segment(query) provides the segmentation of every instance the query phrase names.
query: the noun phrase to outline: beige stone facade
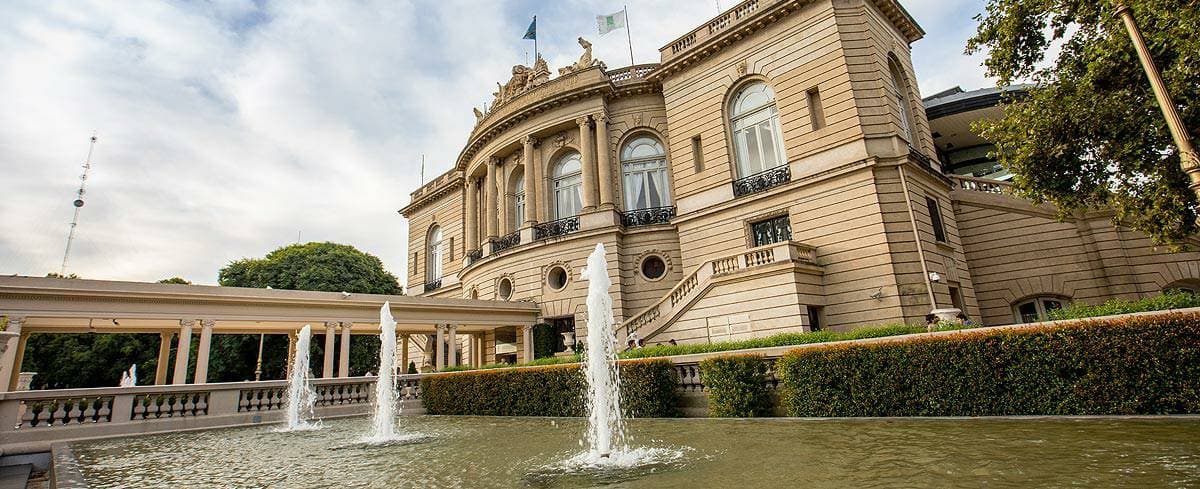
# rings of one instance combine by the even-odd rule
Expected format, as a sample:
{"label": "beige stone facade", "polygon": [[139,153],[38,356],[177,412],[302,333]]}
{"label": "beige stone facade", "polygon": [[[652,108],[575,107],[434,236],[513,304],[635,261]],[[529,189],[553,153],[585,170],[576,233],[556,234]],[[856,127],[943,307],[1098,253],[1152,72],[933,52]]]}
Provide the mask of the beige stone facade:
{"label": "beige stone facade", "polygon": [[[1137,297],[1198,276],[1196,255],[1154,251],[1141,235],[1111,226],[1103,213],[1060,224],[1049,213],[1003,193],[1005,183],[947,174],[918,90],[908,47],[924,33],[895,0],[746,0],[660,49],[661,63],[609,70],[586,55],[552,79],[541,58],[534,67],[518,66],[467,139],[453,170],[418,188],[402,213],[410,221],[408,288],[415,295],[535,302],[544,321],[583,338],[586,285],[578,275],[596,242],[607,248],[619,339],[635,333],[649,343],[716,341],[822,328],[843,329],[880,323],[919,322],[933,309],[960,309],[974,321],[994,325],[1018,322],[1021,302],[1041,295],[1092,302],[1111,297]],[[501,359],[500,351],[519,351],[529,335],[517,330],[487,337],[488,361]]]}

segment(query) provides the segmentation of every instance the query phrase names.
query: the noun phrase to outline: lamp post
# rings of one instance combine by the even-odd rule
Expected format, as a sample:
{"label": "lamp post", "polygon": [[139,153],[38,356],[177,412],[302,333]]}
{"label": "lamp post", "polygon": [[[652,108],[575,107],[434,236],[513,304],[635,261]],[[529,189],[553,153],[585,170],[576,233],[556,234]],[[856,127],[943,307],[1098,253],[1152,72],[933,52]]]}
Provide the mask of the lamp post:
{"label": "lamp post", "polygon": [[1200,159],[1192,143],[1188,130],[1171,99],[1160,73],[1151,56],[1130,8],[1120,0],[1115,0],[1116,13],[1121,19],[1129,35],[1150,83],[1157,102],[1163,112],[1165,120],[1180,154],[1180,164],[1191,180],[1190,187],[1200,201]]}
{"label": "lamp post", "polygon": [[260,381],[262,372],[262,356],[263,348],[264,334],[260,333],[260,339],[258,347],[258,351],[256,363],[255,376],[255,381]]}

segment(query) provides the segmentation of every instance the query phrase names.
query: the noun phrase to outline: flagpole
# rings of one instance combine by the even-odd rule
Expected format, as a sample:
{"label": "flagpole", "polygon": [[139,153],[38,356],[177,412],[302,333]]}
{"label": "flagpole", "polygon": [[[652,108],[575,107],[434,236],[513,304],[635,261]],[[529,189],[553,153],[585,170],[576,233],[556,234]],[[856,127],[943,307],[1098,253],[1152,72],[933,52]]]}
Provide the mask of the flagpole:
{"label": "flagpole", "polygon": [[535,28],[534,34],[535,48],[535,59],[534,64],[535,62],[535,65],[539,55],[538,48],[538,43],[536,29],[536,15],[533,16],[533,21]]}
{"label": "flagpole", "polygon": [[625,15],[625,25],[627,33],[627,40],[629,45],[631,64],[632,67],[635,64],[634,59],[631,39],[631,35],[630,33],[631,29],[629,25],[629,16],[627,10],[627,5],[624,5],[623,8]]}

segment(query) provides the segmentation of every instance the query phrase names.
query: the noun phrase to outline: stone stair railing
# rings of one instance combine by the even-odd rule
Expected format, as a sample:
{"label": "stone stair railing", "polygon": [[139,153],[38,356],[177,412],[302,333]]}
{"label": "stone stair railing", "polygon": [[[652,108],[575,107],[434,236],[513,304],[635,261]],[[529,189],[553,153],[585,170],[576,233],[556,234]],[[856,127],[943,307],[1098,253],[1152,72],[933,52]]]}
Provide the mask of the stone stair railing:
{"label": "stone stair railing", "polygon": [[622,323],[617,329],[619,341],[627,338],[630,333],[636,333],[640,339],[648,339],[670,324],[692,304],[706,289],[714,277],[735,273],[751,268],[782,262],[798,262],[815,264],[815,248],[793,241],[786,241],[759,247],[708,261],[686,276],[661,299]]}

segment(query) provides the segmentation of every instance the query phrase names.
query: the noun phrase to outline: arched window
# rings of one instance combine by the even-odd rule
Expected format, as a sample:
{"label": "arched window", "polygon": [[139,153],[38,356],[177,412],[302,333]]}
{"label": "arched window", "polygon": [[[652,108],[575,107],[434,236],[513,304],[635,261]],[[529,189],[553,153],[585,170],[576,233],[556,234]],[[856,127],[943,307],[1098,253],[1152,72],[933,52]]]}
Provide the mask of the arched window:
{"label": "arched window", "polygon": [[435,225],[430,230],[427,236],[426,282],[432,282],[441,278],[443,269],[442,266],[442,233],[439,227]]}
{"label": "arched window", "polygon": [[581,197],[582,178],[581,173],[582,166],[580,153],[572,152],[560,158],[552,170],[555,219],[562,219],[577,216],[582,208]]}
{"label": "arched window", "polygon": [[1018,303],[1013,307],[1015,318],[1019,323],[1029,323],[1048,320],[1051,312],[1062,308],[1069,304],[1069,300],[1055,296],[1040,296],[1027,299]]}
{"label": "arched window", "polygon": [[637,137],[626,143],[621,152],[621,161],[623,172],[626,210],[634,210],[671,206],[670,190],[667,179],[667,164],[663,146],[657,139],[646,136]]}
{"label": "arched window", "polygon": [[729,112],[730,116],[738,174],[739,178],[756,174],[786,164],[778,112],[775,102],[775,94],[767,84],[762,82],[753,82],[740,89],[732,100]]}
{"label": "arched window", "polygon": [[907,81],[899,64],[894,55],[889,55],[888,60],[888,65],[891,77],[891,88],[897,104],[899,117],[900,135],[911,144],[913,141],[911,130],[913,119],[912,119],[909,95],[910,92]]}
{"label": "arched window", "polygon": [[526,207],[525,176],[523,170],[514,181],[513,196],[513,221],[511,231],[518,231],[526,219]]}

